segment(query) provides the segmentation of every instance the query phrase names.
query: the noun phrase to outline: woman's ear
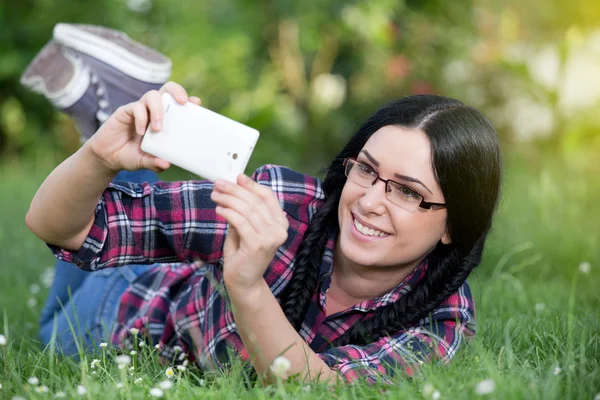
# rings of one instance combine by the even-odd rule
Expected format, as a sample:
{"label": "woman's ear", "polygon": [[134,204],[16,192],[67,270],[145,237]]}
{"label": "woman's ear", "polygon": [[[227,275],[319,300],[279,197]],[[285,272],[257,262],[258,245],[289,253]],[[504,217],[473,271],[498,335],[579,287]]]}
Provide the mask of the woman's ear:
{"label": "woman's ear", "polygon": [[442,235],[441,241],[444,245],[448,245],[452,243],[452,241],[450,235],[448,231],[446,231],[443,236]]}

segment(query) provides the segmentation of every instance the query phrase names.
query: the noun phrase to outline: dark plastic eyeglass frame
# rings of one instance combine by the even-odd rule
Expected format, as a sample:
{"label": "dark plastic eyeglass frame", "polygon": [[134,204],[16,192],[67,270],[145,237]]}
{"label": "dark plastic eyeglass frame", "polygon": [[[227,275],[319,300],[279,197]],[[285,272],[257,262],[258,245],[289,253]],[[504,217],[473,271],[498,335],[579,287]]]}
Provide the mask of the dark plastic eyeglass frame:
{"label": "dark plastic eyeglass frame", "polygon": [[[421,201],[417,207],[429,210],[433,210],[445,208],[447,204],[428,202],[424,201],[423,196],[411,189],[405,185],[396,181],[390,179],[386,180],[381,178],[378,173],[374,170],[369,165],[362,163],[358,161],[354,158],[347,158],[343,160],[344,171],[347,178],[351,168],[349,168],[349,162],[351,162],[369,167],[376,176],[371,184],[371,188],[379,180],[385,183],[386,196],[387,198],[387,194],[389,182],[392,182],[403,187],[405,187],[413,192],[417,195],[421,197]],[[437,208],[432,208],[435,206]]]}

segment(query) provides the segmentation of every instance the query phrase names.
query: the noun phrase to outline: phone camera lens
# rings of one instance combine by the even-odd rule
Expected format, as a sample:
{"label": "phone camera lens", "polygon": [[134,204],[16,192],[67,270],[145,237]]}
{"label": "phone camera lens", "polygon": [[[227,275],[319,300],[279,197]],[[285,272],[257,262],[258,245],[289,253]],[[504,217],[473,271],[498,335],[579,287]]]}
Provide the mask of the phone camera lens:
{"label": "phone camera lens", "polygon": [[238,156],[237,153],[234,153],[232,157],[233,157],[234,160],[237,159]]}

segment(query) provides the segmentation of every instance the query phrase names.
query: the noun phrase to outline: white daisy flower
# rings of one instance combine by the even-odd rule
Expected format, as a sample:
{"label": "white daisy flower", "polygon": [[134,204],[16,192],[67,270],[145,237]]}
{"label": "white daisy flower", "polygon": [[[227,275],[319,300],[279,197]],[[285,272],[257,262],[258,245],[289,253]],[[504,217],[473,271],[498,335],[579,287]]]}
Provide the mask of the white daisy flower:
{"label": "white daisy flower", "polygon": [[279,356],[271,363],[270,369],[274,375],[282,379],[287,379],[287,374],[291,367],[290,361],[286,357]]}
{"label": "white daisy flower", "polygon": [[600,400],[600,393],[597,393],[594,398],[594,400]]}
{"label": "white daisy flower", "polygon": [[157,344],[153,347],[155,347],[155,349],[159,350],[160,348],[160,344]]}
{"label": "white daisy flower", "polygon": [[116,384],[116,388],[119,389],[123,388],[124,386],[125,385],[121,382],[119,382]]}
{"label": "white daisy flower", "polygon": [[560,366],[556,366],[553,371],[553,374],[556,376],[560,374],[562,370],[561,370]]}
{"label": "white daisy flower", "polygon": [[101,362],[100,361],[99,359],[93,359],[91,362],[90,367],[91,369],[95,369],[96,365]]}
{"label": "white daisy flower", "polygon": [[159,398],[162,397],[163,397],[163,391],[159,388],[155,388],[157,387],[150,389],[149,393],[150,395],[150,396]]}
{"label": "white daisy flower", "polygon": [[198,382],[200,386],[204,386],[205,382],[204,379],[200,379]]}
{"label": "white daisy flower", "polygon": [[49,288],[52,284],[54,280],[55,272],[55,271],[54,267],[47,267],[42,273],[40,277],[40,279],[45,288]]}
{"label": "white daisy flower", "polygon": [[135,356],[137,353],[138,352],[134,350],[133,349],[130,353],[131,356]]}
{"label": "white daisy flower", "polygon": [[441,396],[440,392],[437,390],[435,390],[432,394],[431,398],[433,399],[431,400],[439,400]]}
{"label": "white daisy flower", "polygon": [[129,330],[130,334],[135,336],[136,335],[139,333],[139,329],[135,328],[130,328]]}
{"label": "white daisy flower", "polygon": [[39,379],[37,377],[33,376],[28,379],[28,383],[32,385],[38,385],[39,383]]}
{"label": "white daisy flower", "polygon": [[49,392],[49,388],[47,386],[43,385],[39,386],[37,386],[35,390],[39,393],[47,393]]}
{"label": "white daisy flower", "polygon": [[182,352],[183,351],[182,347],[181,347],[177,345],[173,347],[173,351],[176,353]]}
{"label": "white daisy flower", "polygon": [[77,390],[77,394],[81,396],[83,396],[87,393],[87,389],[82,385],[78,385]]}
{"label": "white daisy flower", "polygon": [[66,397],[66,393],[61,391],[57,392],[56,392],[54,396],[56,398],[64,398]]}
{"label": "white daisy flower", "polygon": [[119,369],[122,369],[131,364],[131,357],[127,355],[120,355],[115,358],[115,361],[118,365]]}
{"label": "white daisy flower", "polygon": [[591,265],[589,262],[585,261],[586,262],[581,262],[579,266],[579,271],[584,274],[588,274],[589,273],[591,269]]}
{"label": "white daisy flower", "polygon": [[495,383],[493,379],[486,379],[482,381],[481,381],[476,385],[475,390],[477,394],[482,395],[486,395],[494,392],[495,390]]}
{"label": "white daisy flower", "polygon": [[160,389],[164,390],[168,390],[172,388],[173,386],[173,385],[172,381],[168,380],[163,380],[165,381],[160,382],[158,386],[159,386]]}
{"label": "white daisy flower", "polygon": [[34,295],[39,293],[40,291],[40,286],[37,284],[32,284],[29,286],[29,290],[30,294]]}
{"label": "white daisy flower", "polygon": [[7,340],[5,336],[1,334],[0,335],[0,346],[5,346],[7,344]]}
{"label": "white daisy flower", "polygon": [[423,386],[422,391],[423,397],[425,397],[427,398],[431,396],[435,390],[434,386],[430,383],[427,383]]}
{"label": "white daisy flower", "polygon": [[143,382],[143,379],[140,377],[139,377],[135,379],[134,382],[135,384],[139,384]]}
{"label": "white daisy flower", "polygon": [[99,347],[104,348],[105,348],[109,345],[105,342],[103,342],[99,344]]}
{"label": "white daisy flower", "polygon": [[172,367],[168,367],[165,372],[165,375],[169,378],[173,377],[174,375],[174,371]]}
{"label": "white daisy flower", "polygon": [[140,348],[145,346],[147,344],[143,341],[140,341],[138,345]]}
{"label": "white daisy flower", "polygon": [[186,369],[186,367],[182,365],[178,365],[176,366],[177,370],[181,371],[185,371]]}
{"label": "white daisy flower", "polygon": [[36,307],[37,303],[37,299],[33,298],[29,298],[27,301],[27,304],[28,308],[32,308]]}

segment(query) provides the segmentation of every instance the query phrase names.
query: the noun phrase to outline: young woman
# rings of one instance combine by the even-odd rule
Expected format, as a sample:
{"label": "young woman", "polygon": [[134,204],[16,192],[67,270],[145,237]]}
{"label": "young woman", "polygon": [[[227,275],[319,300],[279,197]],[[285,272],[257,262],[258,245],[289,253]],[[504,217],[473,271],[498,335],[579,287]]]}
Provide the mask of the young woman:
{"label": "young woman", "polygon": [[[223,368],[232,353],[251,364],[258,373],[268,373],[272,361],[281,354],[291,362],[289,373],[331,382],[339,377],[351,382],[361,376],[373,382],[402,369],[411,374],[415,365],[430,360],[448,361],[475,331],[474,304],[466,279],[480,261],[500,192],[501,162],[497,134],[487,119],[479,112],[453,99],[430,95],[406,97],[383,106],[364,123],[330,165],[324,181],[281,167],[267,164],[250,176],[240,175],[236,183],[199,181],[143,183],[111,182],[119,171],[146,169],[160,171],[169,167],[168,162],[141,152],[139,145],[148,122],[160,130],[162,117],[161,94],[168,91],[179,103],[200,102],[172,81],[157,91],[147,92],[139,101],[119,107],[79,151],[59,165],[38,189],[26,218],[27,226],[49,246],[59,259],[75,263],[85,270],[102,270],[85,279],[90,291],[55,318],[74,316],[87,324],[79,337],[86,346],[109,339],[116,345],[126,347],[134,334],[159,347],[161,356],[172,361],[179,350],[203,368]],[[59,344],[67,344],[71,333],[56,332]],[[49,343],[51,334],[41,335]]]}

